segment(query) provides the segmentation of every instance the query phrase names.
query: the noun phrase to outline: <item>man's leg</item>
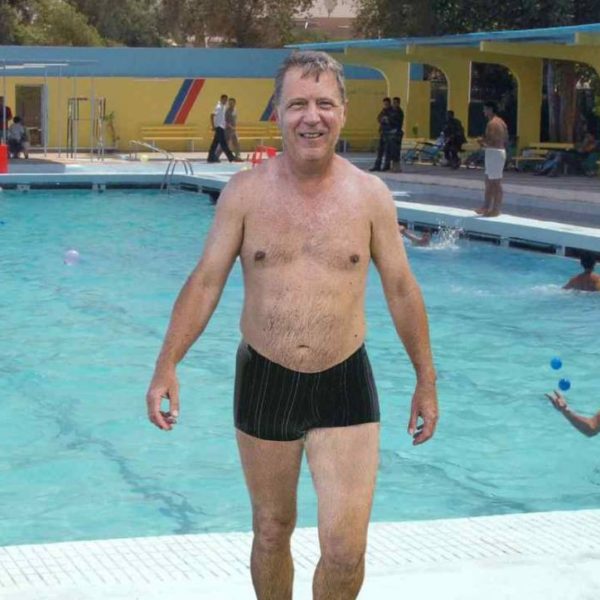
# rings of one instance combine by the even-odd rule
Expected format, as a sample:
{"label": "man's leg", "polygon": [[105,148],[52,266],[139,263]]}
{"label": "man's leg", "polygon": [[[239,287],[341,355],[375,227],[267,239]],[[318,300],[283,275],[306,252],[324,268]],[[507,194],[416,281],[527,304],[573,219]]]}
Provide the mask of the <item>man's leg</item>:
{"label": "man's leg", "polygon": [[250,436],[237,429],[237,440],[244,472],[252,503],[254,540],[252,548],[251,565],[252,580],[258,600],[292,600],[293,566],[290,547],[290,539],[296,523],[296,493],[303,448],[303,440],[284,442],[264,440]]}
{"label": "man's leg", "polygon": [[229,133],[227,138],[228,144],[234,155],[236,159],[240,159],[240,147],[238,138],[235,130],[231,130]]}
{"label": "man's leg", "polygon": [[379,423],[368,423],[347,427],[321,428],[312,430],[308,433],[305,445],[307,456],[318,498],[318,520],[321,557],[316,570],[313,583],[313,600],[353,600],[358,596],[364,577],[364,557],[366,548],[367,532],[378,465]]}
{"label": "man's leg", "polygon": [[222,128],[217,128],[218,141],[221,148],[227,157],[229,162],[233,162],[235,158],[229,147],[226,139],[225,130]]}
{"label": "man's leg", "polygon": [[477,214],[484,215],[489,211],[492,205],[493,199],[492,181],[491,181],[486,174],[485,179],[485,185],[484,202],[483,206],[475,211]]}
{"label": "man's leg", "polygon": [[377,154],[374,166],[369,171],[381,171],[381,163],[382,163],[385,146],[385,136],[382,134],[380,134],[378,147]]}
{"label": "man's leg", "polygon": [[503,199],[503,195],[502,180],[500,179],[490,180],[492,201],[489,210],[484,214],[489,217],[494,217],[500,215],[500,210]]}
{"label": "man's leg", "polygon": [[393,135],[387,134],[384,149],[384,156],[382,168],[382,171],[389,171],[391,167],[391,163],[393,159],[395,150],[395,141]]}
{"label": "man's leg", "polygon": [[219,144],[219,136],[218,134],[219,128],[215,128],[212,142],[208,152],[207,162],[217,162],[216,151]]}

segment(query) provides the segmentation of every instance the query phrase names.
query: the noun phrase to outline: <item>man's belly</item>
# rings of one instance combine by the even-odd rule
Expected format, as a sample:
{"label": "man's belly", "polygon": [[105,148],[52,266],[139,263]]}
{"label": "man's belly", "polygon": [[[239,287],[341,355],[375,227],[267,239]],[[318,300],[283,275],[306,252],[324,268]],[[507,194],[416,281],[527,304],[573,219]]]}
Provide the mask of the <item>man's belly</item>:
{"label": "man's belly", "polygon": [[343,361],[363,344],[365,333],[364,311],[361,302],[314,302],[300,303],[296,300],[274,304],[258,305],[252,302],[246,302],[242,316],[241,329],[245,341],[270,360],[295,371],[308,372],[318,372],[329,368]]}

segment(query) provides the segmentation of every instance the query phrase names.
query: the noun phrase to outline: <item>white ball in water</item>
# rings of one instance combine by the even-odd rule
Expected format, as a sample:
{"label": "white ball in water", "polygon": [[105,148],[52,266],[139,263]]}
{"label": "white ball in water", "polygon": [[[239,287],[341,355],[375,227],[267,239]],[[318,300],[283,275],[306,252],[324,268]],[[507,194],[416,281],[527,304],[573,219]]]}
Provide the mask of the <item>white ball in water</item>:
{"label": "white ball in water", "polygon": [[64,263],[70,266],[75,264],[79,261],[80,257],[80,255],[78,251],[74,249],[70,249],[65,252],[64,257]]}

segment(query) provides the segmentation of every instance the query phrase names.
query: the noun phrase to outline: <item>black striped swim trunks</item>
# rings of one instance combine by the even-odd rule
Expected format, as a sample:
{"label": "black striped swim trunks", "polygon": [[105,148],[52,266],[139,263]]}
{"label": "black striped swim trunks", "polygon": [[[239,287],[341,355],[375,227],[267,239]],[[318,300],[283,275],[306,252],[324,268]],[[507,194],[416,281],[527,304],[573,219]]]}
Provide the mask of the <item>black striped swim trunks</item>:
{"label": "black striped swim trunks", "polygon": [[289,441],[301,439],[310,429],[324,427],[341,427],[379,421],[380,416],[377,392],[366,350],[364,345],[341,363],[321,372],[307,373],[291,370],[269,360],[242,341],[238,349],[236,370],[234,414],[236,428],[252,436],[266,440]]}

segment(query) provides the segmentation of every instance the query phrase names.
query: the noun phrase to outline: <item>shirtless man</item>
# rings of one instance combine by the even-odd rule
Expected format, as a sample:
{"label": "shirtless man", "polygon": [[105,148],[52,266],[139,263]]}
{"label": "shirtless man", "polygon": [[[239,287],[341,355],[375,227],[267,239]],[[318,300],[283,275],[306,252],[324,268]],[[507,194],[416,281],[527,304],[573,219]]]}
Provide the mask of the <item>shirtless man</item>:
{"label": "shirtless man", "polygon": [[571,289],[583,291],[596,292],[600,291],[600,275],[593,272],[596,262],[595,257],[590,253],[585,252],[580,258],[580,263],[583,269],[583,272],[571,278],[563,287],[563,289]]}
{"label": "shirtless man", "polygon": [[[237,355],[234,416],[237,440],[253,511],[252,579],[258,600],[290,600],[292,596],[293,566],[289,542],[296,523],[296,492],[302,456],[305,450],[318,498],[318,522],[321,557],[314,576],[313,591],[315,600],[347,600],[357,598],[363,579],[367,532],[378,465],[379,413],[377,394],[364,344],[365,330],[364,302],[368,265],[372,258],[379,272],[395,326],[414,366],[417,378],[407,427],[415,445],[423,443],[433,436],[438,416],[435,382],[426,315],[420,291],[410,270],[396,220],[396,209],[386,185],[335,154],[335,147],[346,116],[346,97],[341,65],[322,52],[297,52],[287,57],[276,78],[275,103],[284,145],[284,153],[252,170],[237,173],[222,192],[202,257],[178,296],[147,396],[148,417],[159,429],[172,430],[180,411],[176,366],[205,327],[216,305],[236,257],[240,256],[245,280],[244,306],[241,321],[242,340]],[[170,408],[161,412],[161,398],[167,397]]]}
{"label": "shirtless man", "polygon": [[479,139],[480,144],[485,150],[485,193],[483,206],[475,211],[479,215],[487,217],[495,217],[499,215],[503,198],[502,181],[503,171],[506,158],[506,147],[508,140],[508,132],[506,124],[497,114],[497,106],[495,102],[489,101],[484,103],[484,114],[488,121],[483,138]]}

